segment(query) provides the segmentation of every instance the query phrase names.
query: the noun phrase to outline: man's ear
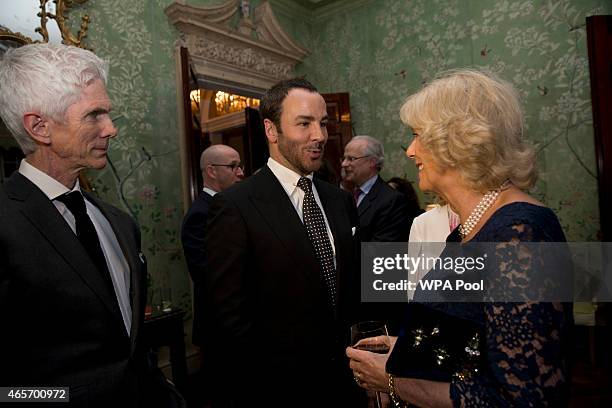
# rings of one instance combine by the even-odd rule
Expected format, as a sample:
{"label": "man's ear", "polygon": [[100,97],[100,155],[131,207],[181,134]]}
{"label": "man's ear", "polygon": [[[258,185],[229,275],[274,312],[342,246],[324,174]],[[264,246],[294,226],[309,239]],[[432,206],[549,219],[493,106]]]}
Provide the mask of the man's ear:
{"label": "man's ear", "polygon": [[370,161],[370,168],[375,171],[378,172],[379,170],[377,168],[377,161],[373,156]]}
{"label": "man's ear", "polygon": [[206,165],[204,169],[205,174],[206,174],[208,179],[216,179],[216,174],[214,170],[214,166],[208,165]]}
{"label": "man's ear", "polygon": [[272,121],[268,119],[264,119],[263,123],[265,132],[268,142],[273,144],[277,142],[278,138],[278,132],[276,126]]}
{"label": "man's ear", "polygon": [[38,113],[32,112],[26,112],[23,117],[23,124],[25,129],[30,136],[37,142],[43,144],[50,144],[50,125],[49,120],[45,118]]}

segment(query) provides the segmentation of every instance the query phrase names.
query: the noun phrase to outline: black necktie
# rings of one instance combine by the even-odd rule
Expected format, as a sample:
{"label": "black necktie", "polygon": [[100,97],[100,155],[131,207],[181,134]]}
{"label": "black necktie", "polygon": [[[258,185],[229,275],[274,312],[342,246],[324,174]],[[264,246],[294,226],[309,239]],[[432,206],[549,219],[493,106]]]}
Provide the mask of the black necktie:
{"label": "black necktie", "polygon": [[107,284],[113,287],[105,257],[96,231],[93,223],[87,213],[84,199],[81,193],[76,190],[55,198],[65,204],[75,218],[76,224],[76,235]]}
{"label": "black necktie", "polygon": [[315,199],[314,195],[312,191],[311,180],[305,177],[301,177],[298,182],[298,187],[302,189],[305,193],[303,203],[303,220],[310,240],[314,248],[316,256],[320,265],[323,280],[328,290],[332,306],[335,311],[336,291],[336,280],[332,246],[328,234],[323,214]]}

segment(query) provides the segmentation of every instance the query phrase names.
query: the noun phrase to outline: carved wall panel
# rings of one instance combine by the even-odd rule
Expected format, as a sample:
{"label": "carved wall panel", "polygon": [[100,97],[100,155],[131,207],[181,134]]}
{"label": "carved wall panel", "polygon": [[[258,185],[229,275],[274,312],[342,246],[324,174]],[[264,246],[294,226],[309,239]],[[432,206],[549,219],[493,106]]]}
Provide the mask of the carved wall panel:
{"label": "carved wall panel", "polygon": [[233,0],[229,0],[219,6],[198,7],[175,2],[166,8],[165,12],[172,23],[181,33],[182,44],[189,50],[192,65],[198,81],[208,85],[212,84],[225,85],[231,88],[244,90],[259,94],[280,80],[291,76],[295,65],[304,59],[308,51],[295,43],[281,27],[276,19],[268,2],[264,2],[251,13],[246,2],[246,8],[241,8],[239,3]]}

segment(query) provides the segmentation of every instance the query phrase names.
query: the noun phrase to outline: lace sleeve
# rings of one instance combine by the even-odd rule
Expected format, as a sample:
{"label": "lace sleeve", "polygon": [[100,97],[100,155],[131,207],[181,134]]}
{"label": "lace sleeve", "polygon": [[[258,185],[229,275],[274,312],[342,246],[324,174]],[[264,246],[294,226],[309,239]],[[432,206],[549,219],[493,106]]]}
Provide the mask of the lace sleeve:
{"label": "lace sleeve", "polygon": [[[566,371],[564,357],[566,332],[568,325],[566,305],[559,303],[530,302],[518,303],[504,303],[490,301],[483,303],[485,319],[485,338],[480,348],[485,363],[481,371],[468,378],[455,379],[451,382],[450,393],[454,406],[467,407],[478,407],[489,406],[500,407],[557,406],[565,401]],[[504,237],[497,237],[495,269],[490,277],[490,287],[489,299],[495,299],[494,294],[504,293],[508,290],[523,291],[525,299],[529,299],[530,275],[545,256],[541,253],[508,250],[509,246],[519,242],[531,242],[545,240],[538,236],[538,229],[526,224],[515,224],[505,230]]]}

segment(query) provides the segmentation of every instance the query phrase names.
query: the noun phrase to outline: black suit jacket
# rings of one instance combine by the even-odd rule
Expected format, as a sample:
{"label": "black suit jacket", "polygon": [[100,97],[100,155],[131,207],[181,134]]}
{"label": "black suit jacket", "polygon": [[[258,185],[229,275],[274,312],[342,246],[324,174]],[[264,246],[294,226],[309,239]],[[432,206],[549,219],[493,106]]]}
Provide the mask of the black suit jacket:
{"label": "black suit jacket", "polygon": [[359,214],[360,236],[362,242],[407,242],[408,240],[412,219],[410,216],[406,200],[402,194],[394,190],[385,183],[379,176],[373,185],[369,193],[364,196],[357,209]]}
{"label": "black suit jacket", "polygon": [[[334,238],[338,295],[338,314],[337,318],[329,305],[318,262],[305,228],[284,189],[266,165],[259,173],[215,196],[211,205],[206,238],[208,265],[205,277],[208,307],[211,313],[211,324],[220,358],[218,366],[232,379],[233,394],[251,404],[256,401],[266,404],[302,406],[318,400],[319,407],[325,405],[323,395],[316,397],[317,392],[327,395],[330,390],[339,390],[339,377],[334,376],[334,365],[349,366],[343,356],[348,326],[348,317],[359,294],[354,287],[359,278],[355,262],[355,245],[353,234],[357,225],[357,217],[351,196],[328,183],[315,179],[315,184]],[[315,387],[325,387],[329,390],[318,391]],[[280,396],[293,395],[290,401]]]}
{"label": "black suit jacket", "polygon": [[[359,238],[363,242],[408,242],[410,227],[413,219],[409,212],[405,197],[387,185],[379,176],[368,193],[364,197],[357,209],[359,214],[360,234]],[[405,317],[405,303],[380,303],[362,303],[361,308],[361,314],[364,319],[382,321],[386,323],[391,334],[396,335]]]}
{"label": "black suit jacket", "polygon": [[0,337],[0,386],[69,386],[72,406],[107,406],[111,403],[121,402],[123,406],[138,406],[143,379],[149,373],[144,349],[140,345],[140,336],[144,314],[146,265],[140,253],[140,237],[138,228],[132,218],[114,207],[86,194],[87,198],[97,206],[111,224],[130,269],[130,299],[132,307],[132,326],[129,335],[126,331],[115,295],[102,278],[75,235],[51,201],[32,183],[19,173],[14,173],[0,189],[0,321],[3,333]]}
{"label": "black suit jacket", "polygon": [[213,197],[209,194],[205,192],[201,192],[192,205],[185,216],[183,221],[181,234],[184,253],[190,275],[193,281],[194,293],[194,313],[192,338],[195,345],[202,346],[204,341],[205,331],[203,316],[205,312],[205,307],[203,303],[202,282],[202,277],[206,272],[206,254],[204,248],[204,240],[209,209]]}

